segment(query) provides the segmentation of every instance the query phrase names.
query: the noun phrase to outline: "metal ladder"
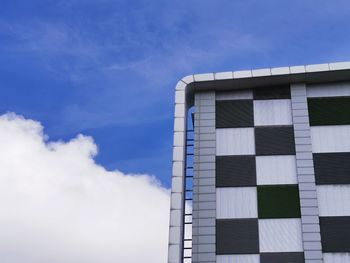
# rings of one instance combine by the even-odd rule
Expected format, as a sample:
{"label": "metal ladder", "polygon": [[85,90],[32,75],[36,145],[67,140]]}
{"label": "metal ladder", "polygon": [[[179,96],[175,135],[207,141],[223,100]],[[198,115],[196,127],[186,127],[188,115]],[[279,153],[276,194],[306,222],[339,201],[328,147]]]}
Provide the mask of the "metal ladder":
{"label": "metal ladder", "polygon": [[192,263],[192,206],[193,196],[192,198],[193,190],[193,167],[194,145],[194,130],[188,129],[186,131],[186,149],[185,168],[184,187],[185,199],[184,197],[183,212],[184,217],[183,220],[184,224],[183,229],[183,252],[182,259],[183,257],[182,263]]}

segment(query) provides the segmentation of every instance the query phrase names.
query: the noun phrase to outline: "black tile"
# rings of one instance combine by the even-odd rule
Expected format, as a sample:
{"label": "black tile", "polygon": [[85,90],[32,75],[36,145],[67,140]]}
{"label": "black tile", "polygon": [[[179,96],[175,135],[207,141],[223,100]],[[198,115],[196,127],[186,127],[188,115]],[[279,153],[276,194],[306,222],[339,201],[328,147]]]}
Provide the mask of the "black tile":
{"label": "black tile", "polygon": [[[323,252],[350,252],[350,217],[320,217],[321,238],[322,244],[322,248]],[[344,202],[348,202],[350,200],[344,200]]]}
{"label": "black tile", "polygon": [[304,253],[300,252],[282,252],[280,253],[261,253],[260,256],[260,263],[304,263]]}
{"label": "black tile", "polygon": [[219,187],[249,186],[256,186],[256,169],[255,156],[216,156],[216,186]]}
{"label": "black tile", "polygon": [[322,125],[345,125],[350,124],[350,97],[329,97],[325,98],[312,98],[308,99],[308,105],[310,124],[311,126]]}
{"label": "black tile", "polygon": [[219,220],[216,220],[216,254],[252,254],[259,253],[259,246],[258,223],[258,219],[223,219]]}
{"label": "black tile", "polygon": [[350,184],[350,153],[314,153],[313,155],[315,174],[316,180],[316,184],[320,185],[323,184]]}
{"label": "black tile", "polygon": [[274,218],[301,218],[300,206],[299,191],[297,185],[273,185],[269,186],[257,186],[258,206],[258,215],[259,219]]}
{"label": "black tile", "polygon": [[253,102],[253,100],[227,100],[222,101],[216,101],[216,128],[225,128],[246,127],[253,127],[254,125]]}
{"label": "black tile", "polygon": [[295,155],[295,150],[294,131],[292,126],[271,126],[269,127],[255,127],[255,137],[256,151],[256,155]]}
{"label": "black tile", "polygon": [[289,86],[277,86],[275,87],[271,87],[255,88],[253,91],[253,96],[255,100],[277,99],[291,99],[290,88]]}

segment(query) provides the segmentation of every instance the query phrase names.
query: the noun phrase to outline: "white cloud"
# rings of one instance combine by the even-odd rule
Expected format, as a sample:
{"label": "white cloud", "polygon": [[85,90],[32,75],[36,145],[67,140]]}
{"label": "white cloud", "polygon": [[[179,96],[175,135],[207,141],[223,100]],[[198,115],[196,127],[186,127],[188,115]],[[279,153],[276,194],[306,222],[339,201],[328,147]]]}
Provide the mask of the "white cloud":
{"label": "white cloud", "polygon": [[68,142],[48,142],[43,132],[43,128],[40,123],[12,114],[0,115],[0,262],[13,263],[111,263],[152,263],[165,262],[167,250],[169,197],[168,191],[160,186],[153,177],[145,175],[126,175],[118,171],[110,172],[95,163],[93,158],[98,152],[92,138],[80,135]]}

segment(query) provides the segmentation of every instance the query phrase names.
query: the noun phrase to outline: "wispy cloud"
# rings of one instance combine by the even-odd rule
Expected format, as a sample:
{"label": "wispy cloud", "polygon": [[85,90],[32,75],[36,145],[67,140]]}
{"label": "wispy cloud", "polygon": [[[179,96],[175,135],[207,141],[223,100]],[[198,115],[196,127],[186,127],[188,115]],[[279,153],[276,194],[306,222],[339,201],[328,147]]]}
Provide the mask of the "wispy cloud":
{"label": "wispy cloud", "polygon": [[[209,25],[186,23],[184,19],[190,19],[194,6],[189,5],[183,10],[174,9],[172,5],[165,5],[163,10],[150,10],[144,6],[130,13],[131,18],[127,18],[116,10],[108,17],[96,21],[97,26],[89,28],[90,23],[74,24],[41,20],[33,20],[1,24],[2,29],[13,37],[14,42],[9,45],[0,45],[0,50],[9,54],[30,53],[35,57],[42,59],[48,69],[59,73],[60,77],[64,76],[77,81],[86,79],[86,72],[90,75],[92,70],[100,74],[115,74],[121,72],[129,71],[148,80],[156,88],[165,81],[171,79],[180,72],[192,72],[200,63],[209,64],[228,56],[234,56],[237,52],[254,51],[268,47],[266,40],[258,39],[251,33],[244,33],[229,25],[224,27],[218,25],[217,29],[213,30],[216,23]],[[148,89],[151,85],[146,85]]]}
{"label": "wispy cloud", "polygon": [[[322,57],[309,42],[316,41],[313,33],[319,24],[329,24],[330,16],[335,22],[344,18],[348,6],[344,0],[338,0],[331,3],[311,1],[300,2],[288,1],[281,3],[277,1],[264,2],[253,0],[243,2],[231,1],[212,2],[208,1],[157,1],[150,3],[142,0],[134,1],[106,0],[102,1],[69,0],[71,1],[57,1],[47,8],[48,16],[27,17],[17,20],[1,19],[0,27],[12,40],[7,43],[0,44],[0,52],[7,56],[22,54],[26,54],[39,63],[47,74],[58,81],[67,80],[73,87],[80,101],[63,106],[60,117],[60,127],[74,129],[85,129],[114,124],[126,125],[142,121],[147,122],[159,119],[167,120],[171,114],[171,108],[163,106],[172,104],[172,91],[176,81],[184,75],[203,72],[239,69],[243,67],[280,66],[302,62],[320,62],[313,59]],[[325,59],[330,58],[332,51],[323,52]],[[309,16],[303,16],[301,12],[308,12]],[[318,32],[316,38],[321,38],[322,33]],[[155,108],[162,109],[155,114]],[[142,113],[148,112],[146,119]]]}
{"label": "wispy cloud", "polygon": [[[33,59],[39,61],[50,76],[58,80],[69,80],[75,87],[75,92],[80,93],[81,102],[64,106],[61,117],[65,129],[85,129],[119,123],[123,125],[138,122],[169,118],[169,112],[159,111],[155,114],[148,114],[147,118],[143,118],[143,112],[152,112],[156,105],[161,106],[161,101],[165,99],[169,106],[172,102],[172,90],[177,79],[184,75],[192,72],[200,65],[213,64],[229,55],[249,50],[257,50],[263,43],[250,34],[239,33],[228,28],[207,32],[195,29],[184,21],[190,18],[191,9],[175,9],[170,5],[165,5],[163,10],[152,10],[146,6],[142,6],[129,13],[130,17],[126,17],[116,8],[110,16],[97,19],[96,26],[85,20],[78,24],[59,21],[32,20],[11,23],[11,25],[2,23],[2,27],[11,35],[14,40],[10,45],[0,45],[0,50],[8,56],[22,54],[27,54]],[[126,106],[128,101],[132,101],[133,107]],[[221,35],[227,36],[222,39]]]}

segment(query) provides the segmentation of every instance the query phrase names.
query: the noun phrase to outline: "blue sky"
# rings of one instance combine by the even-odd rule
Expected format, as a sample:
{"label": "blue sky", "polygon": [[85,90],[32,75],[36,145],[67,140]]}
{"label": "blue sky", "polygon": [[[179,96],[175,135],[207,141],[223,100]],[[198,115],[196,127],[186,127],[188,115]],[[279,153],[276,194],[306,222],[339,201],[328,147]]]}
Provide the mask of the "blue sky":
{"label": "blue sky", "polygon": [[347,0],[319,1],[304,0],[300,1],[248,1],[173,1],[74,0],[36,1],[2,0],[0,12],[0,114],[10,111],[41,122],[51,140],[74,138],[79,133],[92,136],[99,148],[98,162],[110,170],[117,169],[127,173],[141,173],[154,174],[165,186],[169,186],[171,173],[172,121],[174,95],[174,87],[178,79],[188,74],[316,63],[343,61],[350,60],[350,6]]}

